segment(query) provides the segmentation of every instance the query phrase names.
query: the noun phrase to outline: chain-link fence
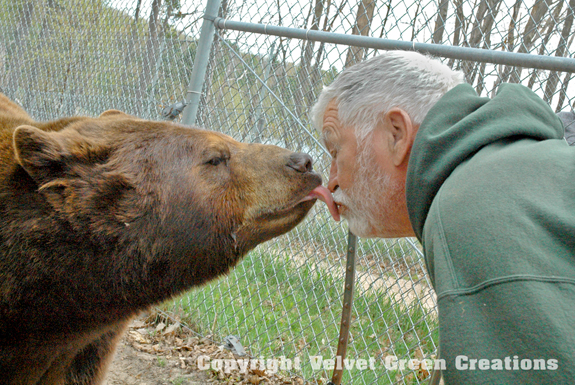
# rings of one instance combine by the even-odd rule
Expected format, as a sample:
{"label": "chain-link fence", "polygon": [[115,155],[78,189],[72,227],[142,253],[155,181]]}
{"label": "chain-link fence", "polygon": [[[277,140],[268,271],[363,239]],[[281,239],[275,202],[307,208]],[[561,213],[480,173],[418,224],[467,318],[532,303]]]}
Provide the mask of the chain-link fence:
{"label": "chain-link fence", "polygon": [[[111,107],[145,118],[159,120],[161,108],[186,99],[186,88],[193,68],[205,3],[179,0],[0,0],[0,89],[39,120],[79,114],[96,115]],[[165,312],[218,341],[234,333],[252,357],[301,359],[301,367],[289,371],[312,383],[332,375],[319,365],[319,357],[333,359],[337,345],[345,265],[346,227],[331,220],[324,206],[317,204],[304,223],[288,234],[258,247],[227,276],[163,306]],[[224,19],[397,40],[571,58],[575,1],[547,0],[359,0],[259,0],[237,1],[223,0],[218,14]],[[230,30],[218,28],[210,53],[197,124],[229,134],[239,140],[269,143],[312,154],[316,170],[326,176],[330,160],[309,123],[308,112],[323,84],[328,84],[344,68],[379,53],[372,49]],[[429,374],[422,368],[399,370],[384,364],[392,359],[421,359],[434,356],[438,342],[435,298],[425,271],[421,248],[413,239],[359,240],[355,294],[348,357],[375,363],[364,370],[349,367],[344,376],[344,384],[419,383]],[[573,92],[569,85],[571,73],[458,60],[457,56],[442,60],[450,66],[464,71],[467,80],[481,95],[492,96],[501,82],[522,82],[543,97],[556,111],[571,110]]]}

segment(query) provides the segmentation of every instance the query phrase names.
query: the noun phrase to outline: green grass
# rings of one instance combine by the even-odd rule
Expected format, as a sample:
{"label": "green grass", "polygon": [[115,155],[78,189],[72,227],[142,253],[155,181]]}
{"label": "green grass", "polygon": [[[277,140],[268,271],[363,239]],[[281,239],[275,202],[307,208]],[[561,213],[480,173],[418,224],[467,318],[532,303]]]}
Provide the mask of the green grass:
{"label": "green grass", "polygon": [[178,377],[170,382],[174,385],[182,385],[186,382],[185,378],[181,377]]}
{"label": "green grass", "polygon": [[[219,341],[231,334],[237,335],[248,352],[257,358],[300,357],[303,368],[299,374],[308,379],[331,378],[331,371],[314,371],[309,364],[309,357],[319,355],[327,359],[335,356],[341,316],[343,284],[340,270],[337,275],[325,270],[327,265],[315,263],[314,255],[297,261],[279,252],[275,255],[268,254],[273,249],[268,246],[267,254],[258,249],[246,257],[229,275],[181,297],[164,305],[163,309],[171,313],[177,313],[182,320],[202,335],[213,335],[214,340]],[[384,373],[382,359],[389,354],[404,358],[416,358],[415,352],[419,347],[425,356],[430,354],[437,343],[437,323],[421,307],[415,306],[410,309],[398,306],[380,291],[356,290],[350,342],[348,348],[348,358],[376,358],[376,370],[346,372],[342,383],[362,383],[358,377],[362,377],[365,383],[387,383],[390,379],[395,379],[396,373]]]}

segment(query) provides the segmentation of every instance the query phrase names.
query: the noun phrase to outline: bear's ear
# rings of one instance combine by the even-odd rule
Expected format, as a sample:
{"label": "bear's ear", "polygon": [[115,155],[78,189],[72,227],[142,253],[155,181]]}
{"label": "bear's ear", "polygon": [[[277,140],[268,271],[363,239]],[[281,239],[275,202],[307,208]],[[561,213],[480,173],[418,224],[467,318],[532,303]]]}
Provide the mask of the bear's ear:
{"label": "bear's ear", "polygon": [[58,142],[53,134],[41,130],[35,127],[26,125],[17,127],[13,134],[13,142],[15,154],[17,161],[36,182],[41,184],[60,175],[63,171],[64,167],[63,150],[62,145]]}
{"label": "bear's ear", "polygon": [[99,118],[111,117],[128,118],[137,118],[133,116],[125,113],[121,111],[113,109],[105,111],[101,114],[100,114]]}

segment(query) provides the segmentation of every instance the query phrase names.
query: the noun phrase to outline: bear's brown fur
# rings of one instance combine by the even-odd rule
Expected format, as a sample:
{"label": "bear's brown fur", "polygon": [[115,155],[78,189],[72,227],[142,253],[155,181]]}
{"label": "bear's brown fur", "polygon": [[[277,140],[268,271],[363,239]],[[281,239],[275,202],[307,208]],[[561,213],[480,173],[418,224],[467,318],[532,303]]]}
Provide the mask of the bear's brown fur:
{"label": "bear's brown fur", "polygon": [[144,121],[112,109],[97,118],[78,117],[43,123],[36,123],[18,106],[0,93],[0,382],[4,384],[99,384],[117,341],[131,318],[143,309],[227,272],[246,252],[262,242],[289,231],[302,220],[316,200],[309,193],[321,184],[321,178],[311,171],[310,156],[267,145],[242,144],[222,134],[165,122]]}

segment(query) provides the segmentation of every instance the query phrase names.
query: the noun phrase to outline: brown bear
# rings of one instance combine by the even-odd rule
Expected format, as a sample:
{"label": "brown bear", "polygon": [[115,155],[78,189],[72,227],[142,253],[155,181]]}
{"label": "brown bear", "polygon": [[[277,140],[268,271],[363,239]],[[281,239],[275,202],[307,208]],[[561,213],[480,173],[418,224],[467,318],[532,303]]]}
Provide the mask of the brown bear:
{"label": "brown bear", "polygon": [[319,176],[313,170],[310,156],[268,145],[240,143],[222,134],[172,123],[141,120],[116,110],[107,111],[97,118],[76,117],[41,123],[36,122],[14,103],[0,93],[0,382],[6,384],[100,384],[115,346],[130,319],[141,310],[225,273],[248,251],[260,243],[291,230],[304,218],[318,197],[332,204]]}

